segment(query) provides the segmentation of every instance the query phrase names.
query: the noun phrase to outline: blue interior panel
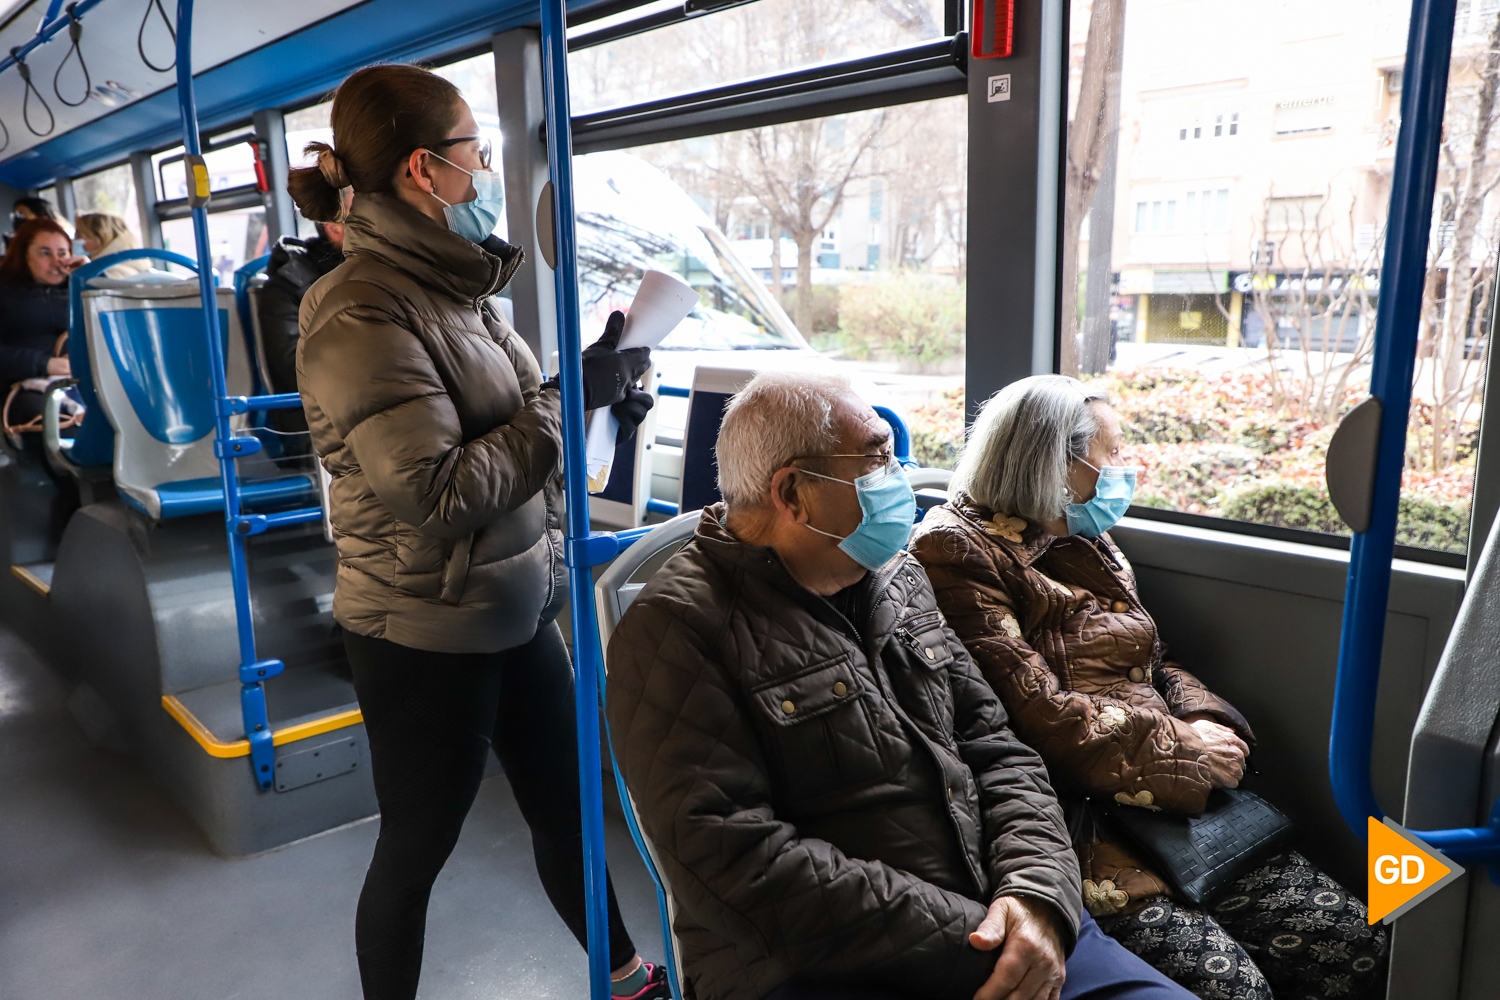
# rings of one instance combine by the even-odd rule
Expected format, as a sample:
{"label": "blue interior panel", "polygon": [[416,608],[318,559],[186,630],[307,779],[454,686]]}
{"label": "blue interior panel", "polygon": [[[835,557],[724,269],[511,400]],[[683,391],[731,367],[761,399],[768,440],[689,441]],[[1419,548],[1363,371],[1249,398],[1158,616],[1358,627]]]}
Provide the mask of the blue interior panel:
{"label": "blue interior panel", "polygon": [[[116,310],[100,313],[102,332],[122,383],[139,420],[152,437],[169,444],[188,444],[214,432],[214,414],[211,371],[202,313],[194,308]],[[229,312],[221,308],[219,322],[226,357],[228,353]]]}

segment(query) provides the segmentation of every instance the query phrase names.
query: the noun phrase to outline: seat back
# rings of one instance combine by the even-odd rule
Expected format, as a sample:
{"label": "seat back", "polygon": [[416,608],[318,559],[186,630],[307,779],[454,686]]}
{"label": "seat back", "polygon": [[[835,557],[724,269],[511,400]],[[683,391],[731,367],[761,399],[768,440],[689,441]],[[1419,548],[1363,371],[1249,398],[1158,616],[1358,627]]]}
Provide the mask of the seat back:
{"label": "seat back", "polygon": [[[167,251],[145,248],[109,255],[86,263],[71,273],[69,281],[70,312],[69,333],[69,351],[72,374],[77,383],[76,389],[85,407],[84,418],[73,439],[65,460],[79,467],[97,468],[112,464],[115,442],[115,430],[103,411],[97,391],[84,320],[82,292],[93,283],[101,281],[106,270],[119,263],[140,259],[169,262],[196,272],[195,260]],[[120,281],[104,281],[116,285]]]}
{"label": "seat back", "polygon": [[[210,360],[197,279],[187,281],[95,289],[82,292],[82,317],[94,390],[116,438],[113,460],[115,481],[123,500],[155,519],[178,512],[163,508],[163,486],[177,486],[170,492],[216,490],[220,472],[214,449],[215,409]],[[253,381],[231,289],[218,289],[220,331],[225,354],[227,391],[232,395],[253,394]],[[243,429],[245,417],[234,417],[235,427]]]}
{"label": "seat back", "polygon": [[756,373],[751,370],[700,366],[695,370],[688,403],[688,416],[684,430],[679,499],[679,511],[696,511],[719,501],[721,497],[717,483],[716,444],[726,405],[731,397],[748,383]]}
{"label": "seat back", "polygon": [[[660,525],[639,539],[614,560],[596,583],[596,611],[601,647],[607,650],[614,629],[651,574],[691,538],[701,515],[696,511],[679,515]],[[675,1000],[682,1000],[684,995],[681,977],[681,947],[673,929],[678,907],[670,885],[666,882],[656,849],[639,825],[634,802],[615,758],[611,739],[606,739],[607,746],[626,823],[640,855],[656,885],[668,977]],[[607,685],[608,659],[607,652],[601,686]]]}
{"label": "seat back", "polygon": [[244,336],[255,394],[268,394],[274,392],[264,347],[264,336],[259,317],[259,298],[266,281],[265,269],[271,257],[268,253],[250,261],[234,272],[233,285],[236,309]]}

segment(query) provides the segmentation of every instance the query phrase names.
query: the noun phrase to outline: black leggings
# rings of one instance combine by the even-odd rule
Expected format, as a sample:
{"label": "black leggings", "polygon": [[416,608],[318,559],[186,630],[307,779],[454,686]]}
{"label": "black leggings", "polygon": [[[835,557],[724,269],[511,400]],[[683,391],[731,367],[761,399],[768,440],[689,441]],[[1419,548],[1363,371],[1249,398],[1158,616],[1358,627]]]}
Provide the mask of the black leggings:
{"label": "black leggings", "polygon": [[[453,850],[484,773],[487,753],[494,748],[530,830],[538,874],[551,903],[578,941],[587,947],[578,764],[571,661],[557,625],[549,623],[526,645],[492,654],[448,654],[423,651],[345,631],[344,642],[368,736],[381,822],[379,836],[358,904],[355,945],[366,1000],[410,1000],[416,995],[422,958],[428,900],[434,881]],[[620,919],[612,885],[608,892],[610,964],[615,969],[629,961],[636,951]]]}

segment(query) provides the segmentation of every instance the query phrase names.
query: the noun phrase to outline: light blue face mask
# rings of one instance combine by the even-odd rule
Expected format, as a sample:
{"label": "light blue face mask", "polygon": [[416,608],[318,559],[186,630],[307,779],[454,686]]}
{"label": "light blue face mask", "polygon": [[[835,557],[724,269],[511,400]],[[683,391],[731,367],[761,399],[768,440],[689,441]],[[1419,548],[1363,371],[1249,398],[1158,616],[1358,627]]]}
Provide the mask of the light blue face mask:
{"label": "light blue face mask", "polygon": [[472,201],[455,204],[448,203],[434,192],[432,196],[444,204],[444,215],[450,230],[476,244],[492,235],[498,224],[504,209],[503,179],[493,170],[469,171],[433,151],[431,155],[470,176],[478,196]]}
{"label": "light blue face mask", "polygon": [[[900,552],[906,545],[915,520],[917,506],[913,491],[900,464],[893,459],[886,465],[851,482],[803,469],[797,470],[813,476],[854,486],[863,514],[860,525],[849,535],[843,537],[806,525],[811,531],[833,538],[840,538],[839,548],[867,570],[877,570]],[[824,457],[865,457],[861,455],[833,455]]]}
{"label": "light blue face mask", "polygon": [[1082,459],[1077,459],[1098,473],[1094,497],[1082,504],[1070,504],[1065,508],[1069,533],[1092,538],[1100,536],[1118,523],[1125,514],[1133,499],[1138,473],[1136,468],[1107,466],[1099,468]]}

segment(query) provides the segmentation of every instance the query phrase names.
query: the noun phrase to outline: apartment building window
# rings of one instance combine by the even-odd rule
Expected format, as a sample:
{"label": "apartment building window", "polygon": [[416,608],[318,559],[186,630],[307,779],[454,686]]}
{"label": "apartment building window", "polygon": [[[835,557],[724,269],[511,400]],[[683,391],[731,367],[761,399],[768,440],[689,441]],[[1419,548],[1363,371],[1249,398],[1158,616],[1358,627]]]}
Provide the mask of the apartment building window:
{"label": "apartment building window", "polygon": [[1175,197],[1142,199],[1135,202],[1134,231],[1138,233],[1179,231],[1184,233],[1220,231],[1228,229],[1229,189],[1187,191],[1180,196],[1182,211],[1179,218],[1178,207],[1179,199]]}
{"label": "apartment building window", "polygon": [[1184,141],[1190,138],[1197,140],[1205,137],[1222,138],[1237,136],[1239,132],[1239,112],[1235,111],[1214,112],[1210,124],[1206,126],[1202,120],[1197,118],[1180,126],[1177,131],[1179,141]]}
{"label": "apartment building window", "polygon": [[1308,232],[1315,231],[1318,226],[1318,218],[1324,199],[1320,196],[1274,197],[1267,199],[1265,228],[1268,233]]}

